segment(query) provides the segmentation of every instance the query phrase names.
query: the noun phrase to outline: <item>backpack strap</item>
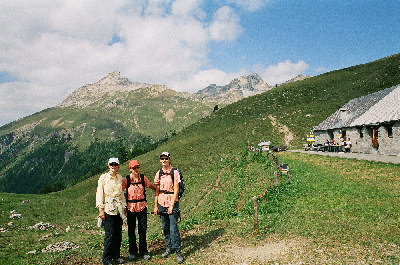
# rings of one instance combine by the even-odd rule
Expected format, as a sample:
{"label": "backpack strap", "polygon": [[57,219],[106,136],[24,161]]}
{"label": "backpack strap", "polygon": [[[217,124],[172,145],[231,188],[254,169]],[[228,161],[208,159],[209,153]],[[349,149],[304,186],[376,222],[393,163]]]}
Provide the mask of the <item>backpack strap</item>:
{"label": "backpack strap", "polygon": [[172,168],[170,174],[172,181],[173,187],[174,185],[174,172],[175,168]]}
{"label": "backpack strap", "polygon": [[128,203],[128,190],[130,186],[130,175],[128,175],[126,176],[127,184],[125,190],[125,195],[126,203]]}
{"label": "backpack strap", "polygon": [[[170,174],[172,181],[173,187],[174,185],[174,168],[172,168]],[[169,194],[174,194],[174,192],[164,190],[160,190],[160,193]],[[164,173],[162,169],[162,167],[159,172],[159,182],[161,177],[161,176],[165,174]]]}
{"label": "backpack strap", "polygon": [[137,200],[128,200],[127,198],[127,203],[129,202],[133,203],[145,201],[147,202],[146,197],[146,189],[144,179],[144,174],[140,174],[141,182],[137,182],[133,183],[130,182],[130,175],[127,175],[127,182],[126,191],[128,195],[128,189],[130,186],[131,185],[135,185],[142,184],[144,191],[144,198]]}

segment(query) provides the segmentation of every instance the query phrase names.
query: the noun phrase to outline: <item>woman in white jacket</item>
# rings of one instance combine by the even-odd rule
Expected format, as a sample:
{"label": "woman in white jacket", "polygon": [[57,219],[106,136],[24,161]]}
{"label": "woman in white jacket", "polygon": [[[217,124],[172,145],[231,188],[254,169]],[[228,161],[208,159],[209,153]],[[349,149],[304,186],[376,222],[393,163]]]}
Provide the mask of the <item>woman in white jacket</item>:
{"label": "woman in white jacket", "polygon": [[118,158],[110,158],[108,162],[109,171],[99,177],[96,195],[96,206],[99,210],[99,216],[103,221],[105,231],[104,248],[102,259],[103,264],[112,264],[114,263],[123,264],[124,260],[120,256],[120,250],[122,238],[122,228],[123,220],[126,216],[126,203],[122,188],[122,176],[116,173],[119,169],[119,162]]}

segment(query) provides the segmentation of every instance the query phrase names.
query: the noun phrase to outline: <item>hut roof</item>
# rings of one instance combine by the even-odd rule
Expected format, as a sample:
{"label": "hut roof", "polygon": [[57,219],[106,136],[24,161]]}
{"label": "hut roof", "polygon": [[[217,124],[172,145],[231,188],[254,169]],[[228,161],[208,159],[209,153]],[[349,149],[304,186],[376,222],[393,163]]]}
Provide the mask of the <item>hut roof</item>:
{"label": "hut roof", "polygon": [[396,120],[400,120],[400,104],[398,103],[400,98],[400,84],[374,93],[351,100],[346,104],[317,126],[313,130],[325,130],[334,129],[357,126],[380,123]]}

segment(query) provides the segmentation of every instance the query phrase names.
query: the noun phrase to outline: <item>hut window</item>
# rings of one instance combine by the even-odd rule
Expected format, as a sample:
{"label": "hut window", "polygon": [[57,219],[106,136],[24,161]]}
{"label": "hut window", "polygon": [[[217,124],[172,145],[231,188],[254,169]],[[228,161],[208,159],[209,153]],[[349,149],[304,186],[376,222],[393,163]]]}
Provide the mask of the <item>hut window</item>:
{"label": "hut window", "polygon": [[387,130],[388,136],[389,138],[393,138],[393,127],[394,126],[391,125],[387,126]]}
{"label": "hut window", "polygon": [[363,138],[363,131],[361,126],[359,129],[358,127],[359,137],[362,138]]}

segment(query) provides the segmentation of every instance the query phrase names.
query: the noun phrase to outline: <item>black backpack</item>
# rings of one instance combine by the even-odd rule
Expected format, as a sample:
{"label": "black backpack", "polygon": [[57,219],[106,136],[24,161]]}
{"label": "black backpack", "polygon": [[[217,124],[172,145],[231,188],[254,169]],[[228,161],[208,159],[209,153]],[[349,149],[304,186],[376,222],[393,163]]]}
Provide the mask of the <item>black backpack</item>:
{"label": "black backpack", "polygon": [[[180,181],[179,185],[178,199],[180,199],[183,195],[185,188],[185,179],[184,179],[181,171],[177,168],[172,168],[170,174],[172,181],[173,186],[174,184],[174,171],[177,170],[179,174],[181,182]],[[159,180],[163,174],[164,175],[165,175],[162,169],[162,167],[159,172]],[[166,194],[173,194],[173,192],[166,191],[162,190],[159,191]]]}
{"label": "black backpack", "polygon": [[[145,201],[147,202],[146,197],[146,187],[144,181],[144,174],[140,174],[141,182],[137,182],[133,183],[130,182],[130,175],[127,175],[126,178],[127,182],[126,189],[124,191],[125,198],[127,203],[129,202],[133,203]],[[132,185],[137,185],[141,183],[144,189],[144,197],[143,199],[135,200],[128,200],[128,190],[131,184]]]}

